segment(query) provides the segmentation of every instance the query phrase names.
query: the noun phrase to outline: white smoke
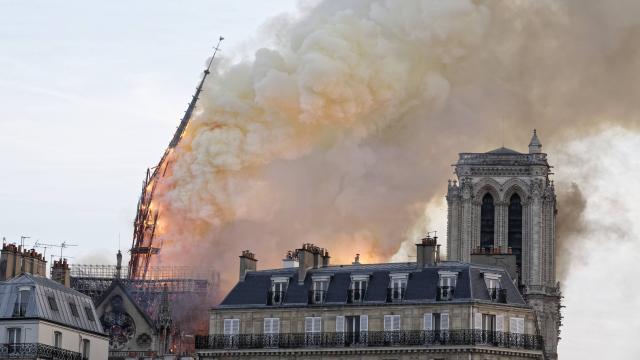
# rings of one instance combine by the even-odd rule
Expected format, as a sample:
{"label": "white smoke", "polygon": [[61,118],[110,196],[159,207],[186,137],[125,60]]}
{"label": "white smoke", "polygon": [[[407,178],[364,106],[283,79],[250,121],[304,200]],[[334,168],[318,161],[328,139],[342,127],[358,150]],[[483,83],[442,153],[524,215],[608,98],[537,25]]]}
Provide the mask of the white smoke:
{"label": "white smoke", "polygon": [[432,226],[424,218],[428,203],[439,204],[459,151],[485,151],[502,143],[520,150],[525,148],[532,128],[538,127],[544,146],[595,132],[604,124],[613,123],[637,130],[639,82],[633,79],[640,69],[639,47],[633,45],[640,31],[639,2],[619,0],[614,7],[599,1],[538,1],[426,0],[422,1],[325,1],[311,7],[297,20],[281,16],[271,25],[273,46],[239,62],[221,61],[212,77],[208,79],[199,110],[171,158],[168,176],[160,186],[156,204],[161,211],[159,232],[163,246],[161,262],[208,264],[223,272],[223,287],[229,287],[237,277],[237,256],[242,249],[251,249],[258,255],[260,267],[277,266],[284,251],[310,241],[328,248],[335,261],[346,262],[359,252],[367,262],[387,260],[401,248],[401,242]]}

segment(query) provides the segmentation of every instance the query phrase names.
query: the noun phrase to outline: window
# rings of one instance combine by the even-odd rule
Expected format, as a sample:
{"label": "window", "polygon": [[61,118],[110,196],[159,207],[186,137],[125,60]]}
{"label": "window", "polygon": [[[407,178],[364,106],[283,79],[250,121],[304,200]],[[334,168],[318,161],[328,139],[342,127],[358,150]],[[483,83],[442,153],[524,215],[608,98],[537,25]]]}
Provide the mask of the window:
{"label": "window", "polygon": [[504,332],[504,316],[502,315],[496,315],[495,320],[495,331],[500,332]]}
{"label": "window", "polygon": [[501,286],[500,281],[501,275],[492,273],[484,273],[483,275],[487,289],[489,293],[490,299],[493,301],[500,301],[502,295],[504,298],[502,302],[506,302],[506,292],[501,290]]}
{"label": "window", "polygon": [[449,330],[449,313],[425,313],[423,317],[423,330],[428,330],[426,331],[433,330],[437,331],[444,330]]}
{"label": "window", "polygon": [[263,346],[266,348],[274,348],[278,347],[279,343],[280,323],[280,318],[264,318],[263,325]]}
{"label": "window", "polygon": [[315,304],[320,304],[326,302],[326,296],[329,285],[329,277],[321,277],[317,278],[313,277],[313,284],[311,302]]}
{"label": "window", "polygon": [[84,307],[86,315],[89,321],[95,321],[95,319],[93,311],[90,306],[86,306]]}
{"label": "window", "polygon": [[278,334],[280,331],[280,319],[278,318],[265,318],[264,320],[264,324],[263,333],[266,334]]}
{"label": "window", "polygon": [[82,342],[82,360],[89,359],[90,351],[90,340],[86,339],[83,339]]}
{"label": "window", "polygon": [[388,300],[393,302],[394,301],[400,301],[404,298],[407,282],[408,274],[391,274],[390,286],[388,290]]}
{"label": "window", "polygon": [[7,336],[8,352],[11,353],[15,353],[20,351],[19,347],[21,347],[17,344],[21,344],[21,328],[7,328]]}
{"label": "window", "polygon": [[524,318],[512,317],[510,319],[510,332],[516,334],[523,334],[524,332]]}
{"label": "window", "polygon": [[239,334],[239,319],[224,319],[223,328],[223,334],[226,335],[235,335]]}
{"label": "window", "polygon": [[288,284],[288,278],[284,277],[278,277],[276,278],[272,278],[272,285],[271,292],[269,296],[270,305],[278,305],[283,303],[285,297]]}
{"label": "window", "polygon": [[399,331],[400,329],[400,315],[384,315],[384,330],[387,331]]}
{"label": "window", "polygon": [[321,331],[321,317],[305,317],[305,333],[320,333]]}
{"label": "window", "polygon": [[47,298],[49,305],[49,306],[51,310],[56,312],[59,311],[57,303],[55,297],[52,295],[48,295]]}
{"label": "window", "polygon": [[19,287],[17,295],[16,300],[14,304],[13,315],[15,317],[22,317],[26,316],[26,312],[30,297],[31,291],[30,287]]}
{"label": "window", "polygon": [[305,317],[305,343],[308,345],[316,345],[320,344],[322,327],[321,324],[321,317]]}
{"label": "window", "polygon": [[8,328],[7,331],[7,343],[12,344],[17,344],[21,343],[21,328]]}
{"label": "window", "polygon": [[518,268],[521,268],[522,260],[521,258],[522,254],[522,208],[521,199],[518,194],[515,194],[510,197],[508,212],[508,246],[516,257],[516,264]]}
{"label": "window", "polygon": [[494,245],[494,220],[495,216],[494,201],[492,194],[487,193],[482,197],[481,212],[480,230],[481,232],[480,245],[483,250],[490,250]]}
{"label": "window", "polygon": [[62,346],[62,333],[58,331],[55,331],[54,334],[54,347],[59,348]]}
{"label": "window", "polygon": [[364,298],[366,292],[368,280],[368,274],[363,276],[352,276],[352,281],[350,287],[348,300],[352,303],[362,302]]}
{"label": "window", "polygon": [[78,309],[77,308],[76,304],[73,302],[69,302],[69,306],[72,314],[74,317],[79,317]]}
{"label": "window", "polygon": [[454,294],[457,281],[457,273],[449,271],[439,271],[439,284],[437,296],[437,300],[449,300],[453,299]]}
{"label": "window", "polygon": [[345,331],[345,317],[343,316],[336,316],[336,333],[344,333]]}

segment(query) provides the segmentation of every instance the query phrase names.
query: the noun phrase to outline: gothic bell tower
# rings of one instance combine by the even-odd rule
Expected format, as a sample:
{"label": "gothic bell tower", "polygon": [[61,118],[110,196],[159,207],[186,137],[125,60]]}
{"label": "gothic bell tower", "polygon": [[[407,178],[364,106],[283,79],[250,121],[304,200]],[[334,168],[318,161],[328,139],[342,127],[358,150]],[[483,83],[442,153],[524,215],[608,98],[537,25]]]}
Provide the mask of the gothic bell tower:
{"label": "gothic bell tower", "polygon": [[547,358],[555,359],[560,323],[560,294],[555,275],[555,238],[556,198],[553,183],[550,179],[551,169],[535,129],[526,154],[503,147],[484,153],[461,153],[455,167],[456,180],[449,181],[447,197],[448,208],[447,239],[447,256],[450,261],[477,262],[501,258],[514,269],[509,269],[527,302],[536,309],[538,330],[544,337]]}

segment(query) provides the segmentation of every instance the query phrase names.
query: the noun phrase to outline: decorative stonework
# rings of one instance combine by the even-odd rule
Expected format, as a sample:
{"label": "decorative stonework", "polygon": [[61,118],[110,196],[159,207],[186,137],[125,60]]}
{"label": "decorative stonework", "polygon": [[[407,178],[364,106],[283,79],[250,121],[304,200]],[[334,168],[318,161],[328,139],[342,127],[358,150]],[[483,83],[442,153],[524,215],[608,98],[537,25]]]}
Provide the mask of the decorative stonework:
{"label": "decorative stonework", "polygon": [[518,194],[522,208],[522,248],[519,283],[524,290],[524,296],[543,296],[534,303],[529,303],[538,310],[541,334],[545,336],[545,342],[549,358],[555,359],[559,321],[559,291],[555,276],[555,239],[556,197],[553,182],[549,179],[550,168],[537,135],[533,134],[529,153],[521,153],[505,148],[501,148],[485,153],[461,153],[455,167],[455,172],[460,185],[454,180],[449,183],[447,196],[448,212],[447,237],[448,260],[470,261],[470,253],[480,246],[480,238],[481,202],[484,195],[489,192],[494,200],[494,236],[493,247],[503,251],[508,250],[509,203],[512,196]]}

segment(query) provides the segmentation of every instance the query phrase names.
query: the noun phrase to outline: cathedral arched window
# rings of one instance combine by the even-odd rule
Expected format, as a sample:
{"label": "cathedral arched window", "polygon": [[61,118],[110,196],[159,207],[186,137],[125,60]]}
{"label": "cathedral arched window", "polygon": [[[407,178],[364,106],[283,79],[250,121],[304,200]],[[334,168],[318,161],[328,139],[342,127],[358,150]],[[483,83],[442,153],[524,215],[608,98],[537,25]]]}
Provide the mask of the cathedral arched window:
{"label": "cathedral arched window", "polygon": [[513,194],[510,199],[509,203],[508,218],[508,246],[516,256],[516,263],[519,269],[521,268],[522,248],[522,208],[521,199],[518,194]]}
{"label": "cathedral arched window", "polygon": [[481,248],[486,249],[493,248],[494,244],[494,233],[495,215],[494,200],[492,194],[486,193],[482,199],[481,212],[481,233],[480,244]]}

